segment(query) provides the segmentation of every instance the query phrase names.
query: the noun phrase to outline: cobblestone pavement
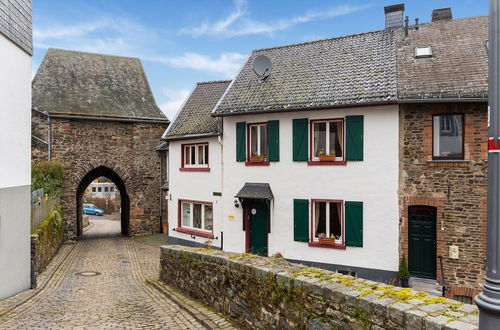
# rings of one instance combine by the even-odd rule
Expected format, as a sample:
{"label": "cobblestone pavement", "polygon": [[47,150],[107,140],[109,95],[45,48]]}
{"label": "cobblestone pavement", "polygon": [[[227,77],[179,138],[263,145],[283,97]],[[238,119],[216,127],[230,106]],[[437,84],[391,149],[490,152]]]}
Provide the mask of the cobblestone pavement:
{"label": "cobblestone pavement", "polygon": [[[175,301],[145,283],[147,278],[157,278],[159,269],[159,249],[118,236],[120,222],[105,220],[96,220],[93,227],[85,233],[84,238],[70,248],[65,244],[53,262],[61,263],[39,291],[31,295],[30,299],[23,302],[19,297],[10,298],[15,308],[8,308],[9,299],[0,302],[0,329],[167,329],[189,329],[206,328],[193,315],[193,310],[189,313],[179,306],[179,301]],[[76,273],[92,270],[101,274],[96,276],[81,276]],[[66,253],[65,258],[61,258],[60,253]],[[113,236],[105,235],[110,232],[114,232]],[[229,324],[224,322],[222,328]]]}

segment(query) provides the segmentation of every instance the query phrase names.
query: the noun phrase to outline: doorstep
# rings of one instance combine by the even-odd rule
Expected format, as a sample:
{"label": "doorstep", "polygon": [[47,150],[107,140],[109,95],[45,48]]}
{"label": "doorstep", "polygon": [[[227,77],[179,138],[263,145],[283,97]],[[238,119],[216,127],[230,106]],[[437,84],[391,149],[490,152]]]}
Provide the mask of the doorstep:
{"label": "doorstep", "polygon": [[417,291],[423,291],[436,296],[442,296],[442,287],[436,280],[432,279],[427,279],[414,277],[410,277],[409,282],[409,286],[413,289]]}

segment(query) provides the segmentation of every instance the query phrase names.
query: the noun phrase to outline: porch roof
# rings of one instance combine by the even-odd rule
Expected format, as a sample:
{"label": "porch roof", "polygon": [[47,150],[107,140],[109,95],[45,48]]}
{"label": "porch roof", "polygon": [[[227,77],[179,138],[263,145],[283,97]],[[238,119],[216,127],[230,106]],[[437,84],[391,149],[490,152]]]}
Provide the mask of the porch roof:
{"label": "porch roof", "polygon": [[265,199],[269,200],[273,199],[273,194],[269,184],[267,183],[246,183],[236,195],[235,197],[243,199]]}

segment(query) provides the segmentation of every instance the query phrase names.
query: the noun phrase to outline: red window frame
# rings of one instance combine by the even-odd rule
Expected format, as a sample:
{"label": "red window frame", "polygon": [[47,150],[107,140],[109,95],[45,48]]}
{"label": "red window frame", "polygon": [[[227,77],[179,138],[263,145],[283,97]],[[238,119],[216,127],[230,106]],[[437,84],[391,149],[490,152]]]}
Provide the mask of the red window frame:
{"label": "red window frame", "polygon": [[267,150],[267,154],[263,162],[254,162],[250,161],[251,154],[250,153],[250,132],[251,126],[264,125],[266,125],[267,134],[266,135],[266,144],[268,147],[268,140],[269,136],[268,131],[268,123],[267,121],[265,122],[261,122],[247,123],[247,125],[246,130],[247,128],[246,141],[247,160],[245,163],[246,166],[269,166],[269,150]]}
{"label": "red window frame", "polygon": [[[209,142],[200,142],[198,143],[191,143],[181,144],[181,166],[180,171],[193,172],[210,172],[210,151]],[[206,145],[208,150],[207,160],[207,164],[206,167],[186,167],[185,164],[185,147],[190,146],[198,146],[201,145]]]}
{"label": "red window frame", "polygon": [[[175,231],[179,232],[199,236],[210,238],[214,238],[213,231],[213,227],[215,220],[215,215],[213,206],[212,202],[193,200],[185,199],[178,199],[178,226]],[[182,202],[190,203],[194,203],[204,205],[210,205],[212,208],[212,230],[208,231],[201,229],[197,229],[189,227],[182,227]]]}
{"label": "red window frame", "polygon": [[[319,247],[326,248],[339,249],[346,250],[345,239],[345,209],[344,200],[330,199],[311,199],[310,206],[311,204],[310,211],[310,240],[308,245],[312,247]],[[337,244],[331,245],[322,244],[318,241],[315,241],[314,232],[314,202],[328,202],[339,203],[342,205],[340,219],[341,217],[341,222],[342,240],[341,244]]]}
{"label": "red window frame", "polygon": [[[308,165],[346,165],[347,163],[345,159],[345,139],[346,135],[345,120],[344,118],[326,118],[320,119],[309,120],[309,156]],[[313,126],[315,122],[330,122],[333,121],[342,121],[343,133],[342,140],[343,151],[342,160],[338,161],[322,161],[314,160],[313,153],[313,136],[314,132],[313,130]]]}

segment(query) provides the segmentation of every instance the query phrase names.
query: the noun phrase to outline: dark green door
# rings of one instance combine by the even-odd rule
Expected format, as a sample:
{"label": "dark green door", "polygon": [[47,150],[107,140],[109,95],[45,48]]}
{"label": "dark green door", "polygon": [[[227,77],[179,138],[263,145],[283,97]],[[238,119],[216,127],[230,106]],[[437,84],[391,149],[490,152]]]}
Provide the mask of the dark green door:
{"label": "dark green door", "polygon": [[436,209],[433,207],[415,206],[409,208],[409,217],[408,248],[409,256],[408,264],[411,275],[416,277],[436,279]]}
{"label": "dark green door", "polygon": [[267,256],[268,236],[268,227],[269,209],[266,202],[262,200],[254,200],[250,202],[249,210],[250,230],[250,240],[249,245],[250,253]]}

